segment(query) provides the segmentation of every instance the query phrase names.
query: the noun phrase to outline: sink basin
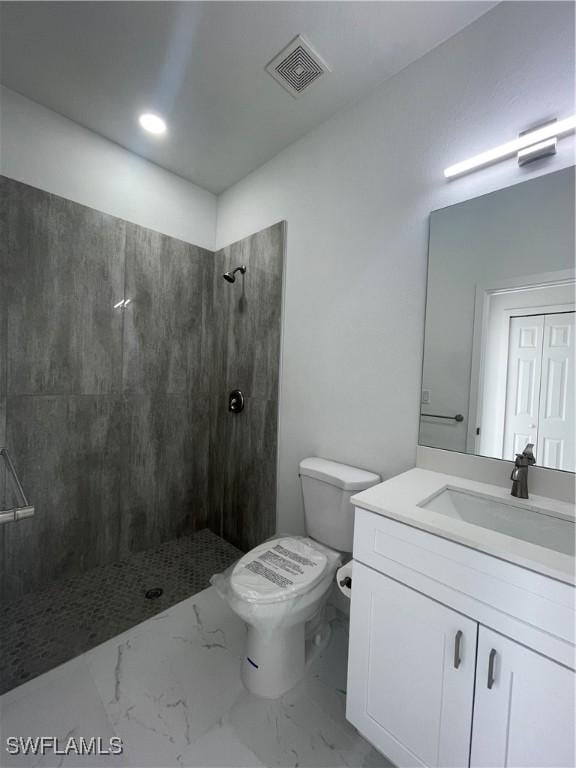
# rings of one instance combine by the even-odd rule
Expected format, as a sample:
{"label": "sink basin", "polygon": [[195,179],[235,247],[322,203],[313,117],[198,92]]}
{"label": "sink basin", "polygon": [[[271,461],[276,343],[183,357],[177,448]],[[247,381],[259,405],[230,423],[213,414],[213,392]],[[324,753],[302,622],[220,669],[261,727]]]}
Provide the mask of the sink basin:
{"label": "sink basin", "polygon": [[483,528],[488,529],[571,556],[575,555],[575,526],[573,521],[551,515],[549,512],[520,504],[506,503],[494,497],[484,496],[453,488],[445,488],[427,500],[422,502],[418,506]]}

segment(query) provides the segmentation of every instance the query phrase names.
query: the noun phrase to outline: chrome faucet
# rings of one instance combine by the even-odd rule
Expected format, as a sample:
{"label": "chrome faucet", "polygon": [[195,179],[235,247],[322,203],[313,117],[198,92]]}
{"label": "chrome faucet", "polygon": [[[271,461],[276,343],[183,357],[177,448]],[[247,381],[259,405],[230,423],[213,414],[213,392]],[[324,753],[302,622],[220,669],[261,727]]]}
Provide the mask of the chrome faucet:
{"label": "chrome faucet", "polygon": [[518,498],[529,499],[528,490],[528,467],[535,464],[536,460],[533,453],[534,444],[527,444],[522,454],[516,454],[515,466],[511,474],[512,484],[511,495]]}

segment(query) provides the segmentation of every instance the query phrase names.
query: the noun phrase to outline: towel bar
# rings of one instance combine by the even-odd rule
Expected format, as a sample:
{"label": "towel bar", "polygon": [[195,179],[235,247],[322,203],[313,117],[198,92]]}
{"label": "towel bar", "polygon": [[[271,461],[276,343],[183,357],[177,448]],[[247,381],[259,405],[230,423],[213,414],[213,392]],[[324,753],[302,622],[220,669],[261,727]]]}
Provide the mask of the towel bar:
{"label": "towel bar", "polygon": [[435,414],[425,413],[421,412],[420,415],[421,417],[425,417],[441,419],[453,420],[457,422],[463,422],[464,418],[462,414],[457,414],[454,416],[441,415]]}
{"label": "towel bar", "polygon": [[35,507],[30,505],[22,487],[15,468],[10,456],[6,448],[0,448],[0,454],[3,458],[8,471],[12,478],[18,498],[19,506],[4,510],[0,510],[0,524],[11,522],[31,517],[35,514]]}

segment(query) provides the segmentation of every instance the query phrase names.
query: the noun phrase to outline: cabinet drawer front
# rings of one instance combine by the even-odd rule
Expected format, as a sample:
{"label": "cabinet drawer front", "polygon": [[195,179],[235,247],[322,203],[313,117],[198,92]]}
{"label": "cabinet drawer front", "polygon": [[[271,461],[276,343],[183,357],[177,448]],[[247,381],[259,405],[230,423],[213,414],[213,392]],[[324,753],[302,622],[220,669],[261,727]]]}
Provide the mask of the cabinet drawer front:
{"label": "cabinet drawer front", "polygon": [[574,665],[574,605],[575,589],[569,586],[477,551],[369,511],[356,508],[354,539],[354,559],[394,578],[506,634],[518,635],[519,640],[570,666]]}
{"label": "cabinet drawer front", "polygon": [[469,756],[477,631],[476,623],[406,587],[359,564],[355,564],[351,610],[347,705],[347,717],[367,739],[395,763],[402,766],[461,767],[467,765]]}

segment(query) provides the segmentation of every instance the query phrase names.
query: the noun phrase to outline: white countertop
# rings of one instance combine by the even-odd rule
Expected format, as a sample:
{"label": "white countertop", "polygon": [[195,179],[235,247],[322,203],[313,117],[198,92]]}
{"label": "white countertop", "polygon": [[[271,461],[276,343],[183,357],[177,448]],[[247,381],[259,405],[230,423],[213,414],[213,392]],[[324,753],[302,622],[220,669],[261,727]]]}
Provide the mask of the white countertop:
{"label": "white countertop", "polygon": [[490,496],[503,503],[539,511],[572,522],[576,520],[575,508],[570,504],[549,498],[533,495],[527,500],[519,500],[511,496],[509,488],[483,483],[419,468],[415,468],[353,496],[351,501],[354,505],[504,560],[572,585],[576,584],[574,557],[442,514],[417,506],[447,488],[459,489],[484,496]]}

